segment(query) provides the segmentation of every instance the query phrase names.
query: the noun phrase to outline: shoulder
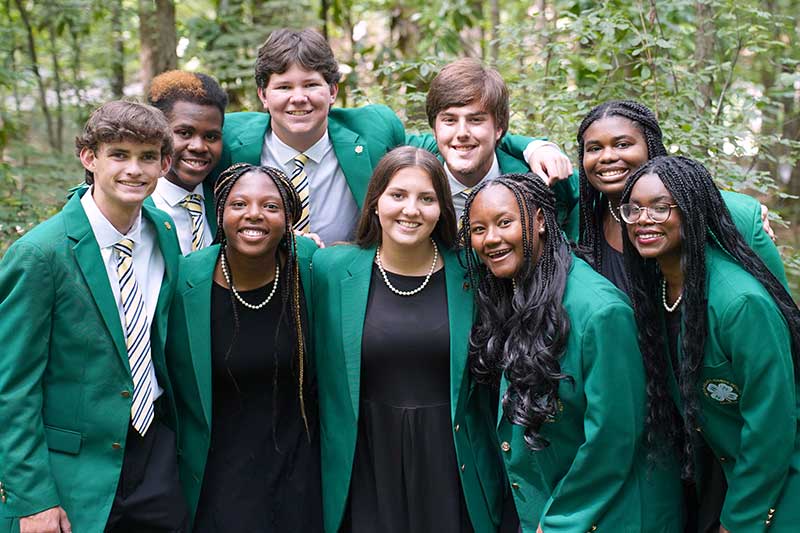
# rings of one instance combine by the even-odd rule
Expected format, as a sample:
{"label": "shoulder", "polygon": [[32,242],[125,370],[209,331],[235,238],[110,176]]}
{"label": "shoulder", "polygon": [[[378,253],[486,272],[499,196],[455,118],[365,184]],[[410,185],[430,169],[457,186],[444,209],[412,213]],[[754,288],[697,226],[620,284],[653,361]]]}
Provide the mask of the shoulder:
{"label": "shoulder", "polygon": [[59,213],[48,219],[42,222],[33,228],[13,243],[8,252],[18,248],[33,249],[38,249],[44,251],[49,250],[56,246],[63,244],[66,235],[66,231],[63,213]]}
{"label": "shoulder", "polygon": [[566,287],[563,299],[563,304],[569,316],[572,327],[579,331],[590,325],[597,325],[597,321],[604,321],[606,317],[617,317],[624,321],[633,320],[633,313],[627,296],[604,277],[593,269],[583,260],[573,256],[573,264],[568,274]]}
{"label": "shoulder", "polygon": [[354,244],[339,244],[320,249],[315,252],[313,256],[313,266],[315,274],[325,271],[332,270],[338,270],[346,268],[361,254],[365,253],[365,250]]}
{"label": "shoulder", "polygon": [[269,114],[258,112],[235,112],[233,113],[226,113],[223,128],[225,130],[234,130],[265,123],[269,120]]}
{"label": "shoulder", "polygon": [[750,305],[757,301],[767,302],[768,306],[778,308],[771,296],[760,282],[743,268],[740,264],[715,245],[707,245],[706,250],[707,286],[709,310],[711,314],[721,314],[740,307]]}
{"label": "shoulder", "polygon": [[330,112],[330,120],[334,122],[339,122],[348,127],[357,131],[360,128],[369,130],[389,127],[403,129],[401,122],[392,109],[384,105],[373,104],[354,108],[332,108]]}
{"label": "shoulder", "polygon": [[745,233],[750,230],[755,226],[761,228],[761,205],[758,200],[745,194],[729,191],[721,191],[722,197],[733,219],[739,230]]}
{"label": "shoulder", "polygon": [[296,244],[296,253],[299,259],[310,261],[312,257],[318,249],[317,244],[312,239],[298,235],[295,240]]}

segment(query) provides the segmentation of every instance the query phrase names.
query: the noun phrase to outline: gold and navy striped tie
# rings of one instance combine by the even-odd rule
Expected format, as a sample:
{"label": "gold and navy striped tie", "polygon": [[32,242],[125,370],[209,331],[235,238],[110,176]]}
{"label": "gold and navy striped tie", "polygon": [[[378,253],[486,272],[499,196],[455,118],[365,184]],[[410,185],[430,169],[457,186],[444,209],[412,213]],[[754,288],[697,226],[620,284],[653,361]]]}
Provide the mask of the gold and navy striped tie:
{"label": "gold and navy striped tie", "polygon": [[305,165],[309,157],[302,153],[300,153],[293,159],[295,167],[292,173],[292,184],[296,190],[301,201],[302,209],[302,214],[300,219],[294,229],[302,231],[310,231],[310,217],[309,194],[309,187],[307,175],[305,171]]}
{"label": "gold and navy striped tie", "polygon": [[203,199],[200,195],[192,193],[187,195],[179,204],[188,210],[192,221],[192,251],[203,248],[204,238],[204,220],[202,206]]}
{"label": "gold and navy striped tie", "polygon": [[154,417],[153,390],[151,379],[151,358],[150,331],[144,299],[135,277],[133,266],[132,253],[134,244],[132,240],[125,238],[114,245],[117,255],[117,269],[120,287],[120,293],[125,319],[126,344],[133,383],[133,400],[131,410],[131,419],[133,427],[141,436],[146,433]]}

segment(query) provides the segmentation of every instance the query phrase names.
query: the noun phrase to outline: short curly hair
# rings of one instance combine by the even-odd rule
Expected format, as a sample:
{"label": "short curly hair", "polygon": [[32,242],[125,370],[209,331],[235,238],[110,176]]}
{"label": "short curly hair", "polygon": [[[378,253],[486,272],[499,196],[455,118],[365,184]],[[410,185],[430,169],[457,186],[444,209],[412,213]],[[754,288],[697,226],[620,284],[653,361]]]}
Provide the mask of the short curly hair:
{"label": "short curly hair", "polygon": [[284,28],[273,31],[262,46],[258,50],[257,59],[255,65],[255,77],[257,88],[262,89],[266,87],[272,74],[281,74],[287,71],[294,63],[306,69],[320,73],[329,85],[335,85],[340,79],[339,66],[329,45],[322,35],[311,29],[293,30]]}
{"label": "short curly hair", "polygon": [[171,70],[156,76],[152,81],[147,94],[148,103],[161,110],[165,115],[169,116],[175,103],[180,101],[184,101],[200,105],[207,105],[216,107],[223,117],[228,103],[228,98],[226,93],[214,78],[205,74],[178,70]]}

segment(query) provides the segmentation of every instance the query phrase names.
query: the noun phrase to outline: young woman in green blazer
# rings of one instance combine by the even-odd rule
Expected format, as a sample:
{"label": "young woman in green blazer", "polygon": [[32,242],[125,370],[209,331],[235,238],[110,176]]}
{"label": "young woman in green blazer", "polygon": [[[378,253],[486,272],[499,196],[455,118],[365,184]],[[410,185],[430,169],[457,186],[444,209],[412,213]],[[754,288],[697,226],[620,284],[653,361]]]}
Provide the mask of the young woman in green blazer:
{"label": "young woman in green blazer", "polygon": [[319,439],[313,375],[308,363],[305,288],[310,287],[309,261],[316,247],[310,239],[295,237],[291,227],[299,218],[302,208],[298,195],[283,172],[273,168],[238,163],[221,174],[214,190],[217,228],[215,244],[184,257],[169,320],[167,356],[170,373],[175,382],[179,424],[178,437],[180,477],[194,518],[194,532],[238,531],[279,532],[292,531],[321,531],[322,525],[319,460]]}
{"label": "young woman in green blazer", "polygon": [[708,171],[700,164],[684,157],[661,157],[651,160],[630,177],[622,196],[621,214],[628,227],[624,244],[625,262],[632,284],[632,297],[648,381],[648,439],[680,454],[684,477],[696,476],[701,509],[707,496],[701,475],[713,458],[705,459],[695,451],[704,444],[721,464],[728,487],[713,531],[740,533],[797,531],[800,518],[800,445],[797,362],[800,344],[800,313],[788,291],[744,241]]}
{"label": "young woman in green blazer", "polygon": [[645,415],[645,373],[636,341],[633,313],[623,293],[572,253],[556,222],[555,195],[533,175],[508,174],[480,184],[468,197],[460,233],[467,246],[467,265],[475,292],[477,315],[470,339],[470,369],[479,389],[491,389],[499,400],[494,427],[523,532],[678,532],[683,530],[680,478],[662,465],[649,469],[643,438]]}
{"label": "young woman in green blazer", "polygon": [[[493,442],[471,434],[473,424],[484,422],[467,416],[467,405],[473,402],[486,406],[482,397],[472,396],[466,367],[468,335],[472,320],[472,297],[455,249],[456,220],[443,167],[432,154],[409,146],[392,150],[378,164],[369,185],[354,245],[340,245],[316,251],[313,259],[314,359],[319,381],[323,495],[325,531],[382,531],[493,532],[499,522],[502,497],[501,469]],[[476,405],[469,413],[488,413]]]}
{"label": "young woman in green blazer", "polygon": [[[628,293],[628,284],[622,259],[622,228],[618,207],[626,179],[652,157],[667,155],[660,126],[654,113],[639,102],[627,100],[611,100],[593,108],[581,122],[577,135],[580,183],[580,199],[564,227],[569,238],[578,242],[585,257],[589,258],[594,268],[622,290]],[[723,197],[730,211],[736,226],[747,243],[762,259],[776,276],[788,287],[780,253],[764,229],[762,223],[760,202],[746,195],[725,190]]]}

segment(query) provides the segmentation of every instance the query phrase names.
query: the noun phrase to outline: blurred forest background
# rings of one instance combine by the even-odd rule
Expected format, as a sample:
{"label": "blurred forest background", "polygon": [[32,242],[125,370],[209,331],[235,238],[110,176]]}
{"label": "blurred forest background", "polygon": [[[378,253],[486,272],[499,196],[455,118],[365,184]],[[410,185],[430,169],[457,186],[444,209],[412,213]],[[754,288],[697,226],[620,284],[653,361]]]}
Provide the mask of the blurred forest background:
{"label": "blurred forest background", "polygon": [[384,103],[394,108],[409,130],[425,130],[424,101],[428,84],[443,64],[462,56],[478,57],[498,68],[512,90],[512,132],[549,136],[575,161],[575,134],[581,118],[592,106],[611,98],[639,98],[658,113],[670,151],[703,160],[722,186],[755,194],[769,207],[786,263],[795,283],[800,279],[800,203],[794,197],[800,193],[800,0],[620,0],[600,2],[585,0],[192,0],[2,0],[0,14],[0,254],[25,231],[61,208],[68,188],[82,181],[82,170],[73,153],[73,138],[95,106],[114,97],[140,98],[153,75],[175,67],[215,75],[231,96],[230,110],[259,110],[252,68],[256,49],[272,28],[314,26],[329,39],[344,73],[338,106]]}

